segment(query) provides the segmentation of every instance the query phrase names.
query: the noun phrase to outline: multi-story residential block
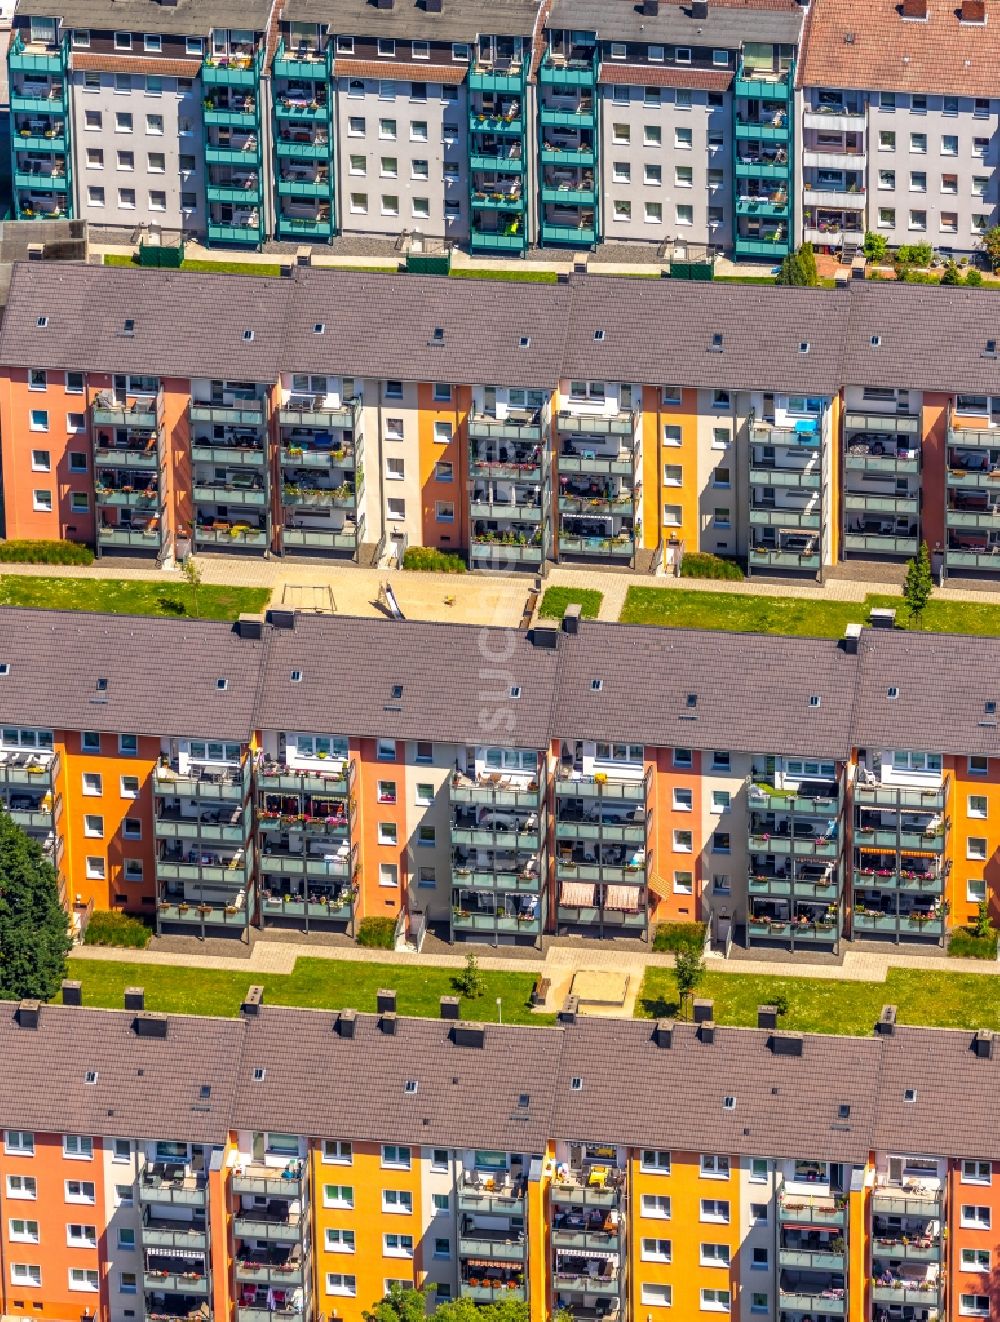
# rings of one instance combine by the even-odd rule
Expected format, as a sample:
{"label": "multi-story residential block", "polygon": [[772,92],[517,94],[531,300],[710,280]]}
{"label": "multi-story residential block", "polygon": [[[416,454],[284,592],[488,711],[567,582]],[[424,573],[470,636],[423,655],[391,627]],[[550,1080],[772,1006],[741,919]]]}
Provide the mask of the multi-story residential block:
{"label": "multi-story residential block", "polygon": [[860,8],[843,0],[825,0],[811,6],[805,27],[801,65],[802,237],[829,251],[858,245],[867,229],[884,235],[892,246],[926,242],[936,250],[957,255],[974,253],[984,232],[996,222],[999,197],[996,138],[1000,105],[990,71],[998,53],[984,0],[964,0],[958,7],[935,0],[908,0],[897,6],[882,0]]}
{"label": "multi-story residential block", "polygon": [[[0,1294],[5,1314],[127,1322],[138,1309],[162,1319],[312,1322],[324,1315],[360,1322],[393,1283],[432,1290],[436,1300],[523,1301],[533,1322],[564,1308],[582,1319],[717,1313],[733,1318],[944,1321],[991,1316],[1000,1152],[983,1118],[996,1091],[998,1054],[993,1033],[897,1027],[887,1006],[871,1038],[800,1035],[776,1030],[774,1007],[759,1007],[757,1029],[723,1028],[704,1018],[697,1024],[569,1019],[555,1029],[461,1023],[456,1001],[442,1000],[442,1021],[397,1018],[394,991],[380,991],[377,1013],[304,1011],[264,1006],[260,988],[250,988],[237,1021],[148,1013],[141,988],[128,989],[125,1011],[83,1008],[78,984],[66,983],[62,1005],[8,1004],[0,1018],[0,1040],[12,1079],[0,1092],[0,1203],[4,1264]],[[650,1095],[674,1099],[666,1112],[650,1105]]]}
{"label": "multi-story residential block", "polygon": [[[932,312],[920,289],[855,286],[830,292],[575,277],[556,286],[495,286],[489,324],[479,316],[480,288],[435,276],[385,276],[302,269],[284,281],[72,266],[50,271],[27,265],[15,271],[0,346],[0,410],[7,531],[12,536],[69,538],[95,545],[99,553],[142,552],[159,561],[220,549],[256,554],[325,555],[371,563],[410,544],[462,553],[475,569],[537,569],[560,559],[675,570],[686,551],[702,550],[747,560],[751,573],[819,576],[842,559],[907,558],[926,539],[941,573],[1000,573],[1000,525],[990,491],[1000,449],[1000,390],[989,294],[941,290]],[[607,308],[627,292],[636,312],[628,327],[615,326]],[[349,337],[329,308],[366,310]],[[684,324],[686,336],[660,352],[658,328]],[[75,333],[79,317],[92,328],[85,342]],[[189,333],[194,308],[203,340]]]}
{"label": "multi-story residential block", "polygon": [[[400,941],[418,940],[428,925],[450,940],[529,945],[549,933],[646,939],[664,921],[706,921],[716,940],[795,951],[837,952],[845,940],[883,940],[916,950],[1000,903],[996,723],[989,641],[852,628],[843,640],[757,637],[564,621],[526,633],[389,620],[304,617],[281,611],[229,625],[9,610],[0,620],[4,703],[0,753],[13,800],[40,805],[16,810],[58,863],[68,904],[146,913],[166,932],[239,937],[252,925],[355,934],[365,918],[392,917]],[[367,659],[362,681],[333,660],[360,648]],[[404,675],[394,658],[402,648],[412,659]]]}

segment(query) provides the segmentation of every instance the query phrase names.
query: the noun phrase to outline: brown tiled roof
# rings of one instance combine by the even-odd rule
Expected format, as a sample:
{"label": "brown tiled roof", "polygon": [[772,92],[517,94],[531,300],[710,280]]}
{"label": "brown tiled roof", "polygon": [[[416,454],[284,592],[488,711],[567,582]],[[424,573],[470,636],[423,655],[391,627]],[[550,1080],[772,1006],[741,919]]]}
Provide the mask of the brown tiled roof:
{"label": "brown tiled roof", "polygon": [[603,83],[639,86],[648,86],[718,91],[726,91],[733,80],[733,73],[728,71],[645,65],[630,65],[604,61],[600,66],[599,80]]}
{"label": "brown tiled roof", "polygon": [[76,70],[160,75],[192,79],[198,75],[201,65],[201,60],[168,59],[139,56],[124,56],[112,53],[102,54],[74,50],[71,54],[71,67]]}
{"label": "brown tiled roof", "polygon": [[996,72],[1000,61],[1000,10],[996,7],[985,24],[962,23],[958,16],[960,6],[953,0],[929,0],[927,21],[904,19],[895,0],[814,0],[807,18],[798,76],[799,86],[902,91],[988,97],[996,97]]}
{"label": "brown tiled roof", "polygon": [[[0,1002],[0,1057],[9,1065],[0,1074],[0,1125],[37,1131],[140,1139],[156,1137],[205,1143],[223,1143],[230,1126],[236,1080],[235,1062],[239,1057],[244,1031],[241,1021],[170,1015],[165,1039],[136,1036],[133,1012],[42,1005],[37,1029],[19,1026],[13,1004]],[[95,1083],[85,1082],[88,1070],[97,1074]]]}
{"label": "brown tiled roof", "polygon": [[386,80],[398,80],[457,85],[463,83],[469,68],[464,64],[446,65],[425,63],[421,61],[407,62],[396,60],[370,61],[339,57],[335,59],[334,76]]}

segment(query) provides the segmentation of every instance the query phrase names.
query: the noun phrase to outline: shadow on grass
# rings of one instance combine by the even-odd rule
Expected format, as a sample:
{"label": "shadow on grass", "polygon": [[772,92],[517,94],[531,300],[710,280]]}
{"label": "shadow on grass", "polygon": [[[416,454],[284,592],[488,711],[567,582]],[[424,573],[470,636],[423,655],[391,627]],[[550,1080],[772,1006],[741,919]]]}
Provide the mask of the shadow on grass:
{"label": "shadow on grass", "polygon": [[665,1018],[678,1018],[681,1014],[678,1000],[668,1000],[665,996],[653,996],[639,996],[636,1013],[645,1017],[656,1019]]}
{"label": "shadow on grass", "polygon": [[157,598],[157,604],[164,615],[187,616],[188,613],[186,604],[174,598],[161,596]]}

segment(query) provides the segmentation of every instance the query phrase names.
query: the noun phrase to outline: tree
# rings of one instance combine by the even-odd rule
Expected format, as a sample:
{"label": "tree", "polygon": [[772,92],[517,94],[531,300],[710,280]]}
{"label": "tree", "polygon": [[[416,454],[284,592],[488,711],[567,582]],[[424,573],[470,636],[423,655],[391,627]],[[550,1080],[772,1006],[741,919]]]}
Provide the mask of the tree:
{"label": "tree", "polygon": [[959,286],[962,282],[962,275],[957,265],[952,259],[946,262],[940,281],[941,285],[950,286]]}
{"label": "tree", "polygon": [[705,966],[701,951],[689,948],[677,950],[675,957],[674,974],[677,985],[679,1002],[682,1012],[686,1004],[700,983],[705,973]]}
{"label": "tree", "polygon": [[1000,267],[1000,225],[991,228],[982,235],[980,242],[980,247],[986,254],[990,262],[991,268],[995,273]]}
{"label": "tree", "polygon": [[202,574],[201,569],[193,554],[189,554],[185,559],[182,566],[182,571],[192,597],[194,610],[193,615],[198,617],[198,594],[202,581]]}
{"label": "tree", "polygon": [[798,253],[805,277],[805,284],[814,287],[818,285],[818,273],[814,250],[811,242],[804,242],[800,247]]}
{"label": "tree", "polygon": [[407,1288],[397,1285],[392,1285],[385,1296],[369,1310],[362,1310],[363,1322],[426,1322],[426,1305],[424,1292],[413,1288]]}
{"label": "tree", "polygon": [[523,1300],[504,1299],[492,1304],[478,1305],[468,1298],[460,1298],[454,1300],[444,1301],[435,1309],[434,1316],[437,1322],[529,1322],[530,1312],[528,1304]]}
{"label": "tree", "polygon": [[466,957],[465,968],[453,977],[453,984],[460,993],[467,998],[474,999],[482,996],[485,988],[484,979],[479,967],[477,956],[470,951]]}
{"label": "tree", "polygon": [[913,621],[919,623],[933,592],[933,580],[927,542],[922,540],[917,556],[908,561],[903,590],[903,597]]}
{"label": "tree", "polygon": [[796,253],[790,253],[783,258],[779,272],[774,282],[780,286],[804,286],[808,284],[806,273],[800,255]]}
{"label": "tree", "polygon": [[966,271],[964,283],[968,286],[980,286],[983,282],[983,276],[981,271],[973,267]]}
{"label": "tree", "polygon": [[972,926],[972,934],[979,938],[989,938],[995,934],[991,919],[988,900],[984,899],[978,903],[977,913]]}
{"label": "tree", "polygon": [[875,232],[869,231],[865,233],[863,249],[866,259],[873,264],[884,264],[888,257],[888,241],[885,235]]}
{"label": "tree", "polygon": [[66,958],[72,944],[68,932],[67,915],[60,901],[55,869],[45,857],[38,842],[30,838],[14,823],[6,812],[0,812],[0,998],[7,1000],[34,999],[49,1000],[57,993],[66,974]]}

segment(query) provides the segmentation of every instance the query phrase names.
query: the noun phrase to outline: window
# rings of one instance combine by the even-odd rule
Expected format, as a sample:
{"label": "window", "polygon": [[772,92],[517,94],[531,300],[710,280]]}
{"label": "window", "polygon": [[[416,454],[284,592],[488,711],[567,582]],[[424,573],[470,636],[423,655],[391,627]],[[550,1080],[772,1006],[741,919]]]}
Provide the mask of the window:
{"label": "window", "polygon": [[700,1169],[703,1178],[718,1178],[729,1179],[730,1165],[728,1156],[721,1155],[703,1154],[701,1158]]}
{"label": "window", "polygon": [[385,1256],[409,1258],[413,1258],[413,1237],[409,1235],[403,1235],[392,1233],[385,1233],[383,1237],[383,1252]]}
{"label": "window", "polygon": [[67,1227],[67,1242],[70,1247],[96,1247],[97,1239],[96,1226],[70,1223]]}
{"label": "window", "polygon": [[95,1204],[95,1184],[91,1181],[67,1180],[65,1184],[65,1201],[72,1203]]}
{"label": "window", "polygon": [[[354,1192],[352,1186],[324,1185],[323,1190],[323,1204],[324,1208],[343,1209],[354,1209]],[[324,1160],[326,1160],[326,1151],[324,1147]]]}
{"label": "window", "polygon": [[382,1212],[408,1215],[412,1213],[412,1194],[408,1191],[401,1191],[384,1189],[382,1193]]}
{"label": "window", "polygon": [[628,123],[620,122],[613,122],[612,129],[612,140],[614,144],[622,145],[626,145],[630,143],[630,127]]}
{"label": "window", "polygon": [[911,171],[909,177],[909,191],[914,192],[927,192],[927,176],[925,171]]}
{"label": "window", "polygon": [[728,1267],[730,1262],[730,1250],[728,1245],[717,1243],[704,1243],[700,1244],[700,1265],[705,1266]]}
{"label": "window", "polygon": [[955,135],[942,135],[941,142],[941,154],[948,156],[957,156],[958,152],[958,137]]}
{"label": "window", "polygon": [[690,150],[693,145],[693,130],[688,127],[675,127],[674,134],[674,144],[675,148],[686,150]]}
{"label": "window", "polygon": [[729,1220],[729,1204],[728,1200],[702,1199],[700,1203],[700,1221],[705,1222],[714,1222],[728,1224]]}
{"label": "window", "polygon": [[693,765],[692,751],[689,749],[675,748],[673,751],[673,765],[676,767],[685,767],[689,768]]}
{"label": "window", "polygon": [[878,226],[881,228],[894,228],[896,223],[896,216],[895,209],[891,208],[878,208]]}
{"label": "window", "polygon": [[629,183],[631,178],[631,168],[628,162],[617,161],[612,163],[612,178],[614,183]]}
{"label": "window", "polygon": [[689,895],[693,894],[693,873],[686,870],[675,870],[673,876],[674,893]]}
{"label": "window", "polygon": [[86,814],[84,818],[85,836],[93,838],[103,838],[104,830],[104,821],[103,816],[92,814]]}
{"label": "window", "polygon": [[30,428],[33,431],[46,432],[49,430],[49,416],[47,410],[39,409],[32,409],[30,412]]}
{"label": "window", "polygon": [[660,125],[645,125],[643,131],[643,145],[659,147],[662,145],[662,133]]}
{"label": "window", "polygon": [[693,224],[693,207],[689,205],[678,205],[675,209],[675,220],[678,225],[689,226]]}
{"label": "window", "polygon": [[967,859],[979,861],[984,861],[987,856],[987,842],[986,838],[980,837],[967,837]]}
{"label": "window", "polygon": [[[35,1177],[20,1175],[8,1175],[6,1184],[7,1194],[11,1199],[34,1200],[37,1196],[37,1185]],[[9,1146],[5,1148],[8,1153],[13,1152]],[[34,1138],[30,1134],[28,1138]]]}
{"label": "window", "polygon": [[960,1293],[960,1315],[966,1316],[989,1317],[990,1309],[989,1295]]}
{"label": "window", "polygon": [[652,1172],[670,1175],[671,1165],[671,1155],[669,1150],[657,1150],[643,1149],[641,1155],[641,1170],[645,1172]]}
{"label": "window", "polygon": [[63,1153],[64,1157],[90,1160],[93,1155],[93,1142],[91,1138],[86,1136],[64,1135],[63,1140]]}
{"label": "window", "polygon": [[[428,126],[426,121],[411,121],[409,137],[411,141],[428,142]],[[446,137],[447,135],[447,126],[444,126],[444,131]]]}
{"label": "window", "polygon": [[[133,1272],[122,1271],[119,1275],[119,1291],[123,1294],[137,1294],[137,1273]],[[119,1232],[120,1236],[125,1232]],[[123,1247],[120,1243],[119,1247]]]}
{"label": "window", "polygon": [[896,135],[895,131],[880,130],[878,144],[880,151],[894,151],[896,146]]}
{"label": "window", "polygon": [[663,1195],[643,1194],[641,1204],[641,1214],[644,1218],[659,1219],[671,1219],[671,1200],[669,1196]]}
{"label": "window", "polygon": [[[641,1301],[644,1306],[670,1307],[672,1300],[672,1287],[668,1284],[662,1284],[643,1282],[641,1288]],[[671,1261],[669,1257],[650,1259],[656,1261]],[[642,1243],[654,1242],[667,1244],[669,1250],[669,1241],[644,1241]]]}
{"label": "window", "polygon": [[728,467],[720,466],[714,470],[712,477],[712,483],[713,487],[727,489],[731,487],[731,471]]}
{"label": "window", "polygon": [[353,1254],[355,1250],[355,1232],[351,1230],[336,1229],[327,1227],[324,1233],[324,1246],[328,1252]]}
{"label": "window", "polygon": [[37,1243],[39,1239],[39,1228],[37,1220],[28,1220],[21,1218],[12,1218],[9,1222],[9,1234],[12,1242]]}
{"label": "window", "polygon": [[613,219],[626,221],[631,219],[631,202],[626,200],[614,200]]}
{"label": "window", "polygon": [[23,1285],[35,1287],[41,1287],[41,1267],[37,1265],[12,1262],[11,1267],[11,1284],[16,1285]]}
{"label": "window", "polygon": [[969,1248],[962,1248],[961,1253],[961,1267],[963,1271],[989,1272],[991,1268],[991,1255],[989,1249]]}
{"label": "window", "polygon": [[927,150],[927,137],[926,133],[911,133],[909,136],[909,149],[911,153],[920,154],[926,154]]}
{"label": "window", "polygon": [[755,1247],[752,1252],[751,1270],[767,1270],[769,1263],[769,1257],[767,1248],[761,1247]]}
{"label": "window", "polygon": [[378,843],[384,845],[396,845],[397,841],[397,827],[395,822],[379,822],[378,827]]}
{"label": "window", "polygon": [[980,755],[971,755],[968,759],[968,772],[971,774],[977,774],[982,775],[988,773],[988,757]]}
{"label": "window", "polygon": [[988,798],[984,795],[970,795],[968,798],[968,816],[973,818],[986,819],[988,814]]}
{"label": "window", "polygon": [[969,1160],[963,1160],[961,1170],[961,1183],[972,1183],[984,1185],[991,1185],[991,1163],[987,1161]]}
{"label": "window", "polygon": [[969,878],[967,881],[967,900],[978,904],[983,902],[986,898],[986,888],[985,879],[977,879]]}
{"label": "window", "polygon": [[387,118],[379,118],[379,138],[385,140],[395,140],[397,135],[397,123],[395,119]]}
{"label": "window", "polygon": [[380,158],[380,177],[396,178],[398,174],[398,162],[397,158],[384,156]]}
{"label": "window", "polygon": [[51,471],[51,455],[49,450],[32,450],[31,455],[31,466],[33,471],[46,472]]}
{"label": "window", "polygon": [[132,48],[132,34],[127,32],[115,32],[114,37],[114,49],[120,51],[130,51]]}
{"label": "window", "polygon": [[702,1311],[709,1311],[728,1312],[730,1308],[730,1294],[728,1290],[704,1288],[700,1292]]}
{"label": "window", "polygon": [[82,413],[71,412],[66,414],[66,420],[67,432],[77,434],[82,433],[86,431],[86,415]]}
{"label": "window", "polygon": [[409,1170],[411,1163],[411,1152],[409,1147],[394,1145],[382,1145],[381,1162],[383,1168],[388,1168]]}
{"label": "window", "polygon": [[712,769],[728,771],[731,769],[731,756],[729,751],[721,750],[714,750],[712,754]]}
{"label": "window", "polygon": [[712,803],[713,811],[718,812],[724,812],[729,810],[731,802],[731,795],[729,791],[721,790],[713,790],[712,797]]}
{"label": "window", "polygon": [[131,1157],[131,1142],[126,1139],[114,1139],[112,1146],[112,1160],[116,1163],[128,1162]]}
{"label": "window", "polygon": [[129,112],[116,112],[115,119],[115,129],[116,133],[133,133],[133,115]]}
{"label": "window", "polygon": [[750,1164],[750,1171],[749,1178],[750,1182],[759,1183],[763,1183],[767,1181],[768,1175],[768,1163],[766,1158],[752,1158]]}
{"label": "window", "polygon": [[663,219],[663,207],[661,202],[646,202],[644,205],[644,223],[661,224]]}
{"label": "window", "polygon": [[976,1229],[991,1229],[991,1208],[987,1205],[967,1205],[963,1204],[961,1208],[960,1223],[963,1228]]}
{"label": "window", "polygon": [[326,1277],[326,1294],[354,1297],[356,1293],[356,1277],[352,1275],[327,1272]]}
{"label": "window", "polygon": [[88,879],[105,880],[106,870],[105,860],[99,856],[87,856],[85,860],[85,874]]}
{"label": "window", "polygon": [[453,426],[451,422],[437,420],[434,424],[434,440],[438,443],[448,443],[452,440],[453,432]]}

